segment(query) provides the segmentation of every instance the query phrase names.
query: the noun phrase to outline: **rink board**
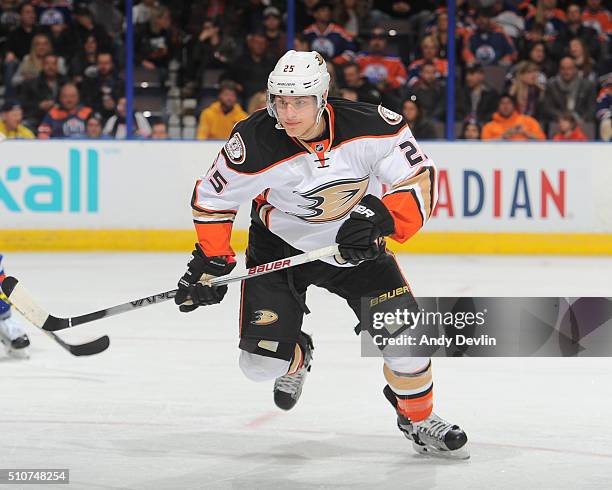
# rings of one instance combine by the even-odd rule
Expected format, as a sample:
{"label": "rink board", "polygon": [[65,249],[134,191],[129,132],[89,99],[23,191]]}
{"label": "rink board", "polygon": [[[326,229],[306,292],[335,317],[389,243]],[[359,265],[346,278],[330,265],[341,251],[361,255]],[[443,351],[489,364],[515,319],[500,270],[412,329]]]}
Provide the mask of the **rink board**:
{"label": "rink board", "polygon": [[[223,142],[157,142],[57,141],[41,142],[9,141],[0,146],[0,251],[120,250],[165,251],[190,250],[195,239],[189,206],[194,181],[211,163]],[[610,145],[595,143],[465,143],[424,142],[423,148],[437,163],[439,170],[439,203],[434,216],[423,231],[405,244],[392,244],[395,251],[419,253],[484,253],[612,255],[612,174]],[[242,251],[246,244],[249,205],[245,205],[235,222],[233,247]]]}

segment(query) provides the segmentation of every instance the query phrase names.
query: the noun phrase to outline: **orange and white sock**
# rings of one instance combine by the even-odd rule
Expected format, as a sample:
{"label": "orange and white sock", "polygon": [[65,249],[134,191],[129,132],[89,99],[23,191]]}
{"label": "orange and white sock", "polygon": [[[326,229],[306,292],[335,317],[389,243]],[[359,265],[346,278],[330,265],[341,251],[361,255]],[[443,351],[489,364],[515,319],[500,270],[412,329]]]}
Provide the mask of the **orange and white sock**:
{"label": "orange and white sock", "polygon": [[417,422],[424,420],[430,415],[433,409],[433,386],[431,366],[431,360],[424,369],[413,373],[404,373],[391,370],[385,363],[383,370],[385,377],[389,386],[395,395],[397,400],[397,410],[412,421]]}
{"label": "orange and white sock", "polygon": [[303,366],[304,358],[303,352],[298,343],[296,343],[295,348],[294,355],[289,367],[287,374],[292,375],[294,374]]}

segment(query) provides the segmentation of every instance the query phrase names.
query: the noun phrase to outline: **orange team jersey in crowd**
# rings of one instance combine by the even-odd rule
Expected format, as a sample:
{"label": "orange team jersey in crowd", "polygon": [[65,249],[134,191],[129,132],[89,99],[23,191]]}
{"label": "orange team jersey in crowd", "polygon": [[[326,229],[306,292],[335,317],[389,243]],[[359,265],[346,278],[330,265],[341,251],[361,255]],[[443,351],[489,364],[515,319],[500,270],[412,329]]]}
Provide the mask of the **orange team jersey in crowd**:
{"label": "orange team jersey in crowd", "polygon": [[554,135],[553,138],[554,141],[588,141],[588,139],[580,127],[576,127],[569,135],[565,135],[559,132]]}
{"label": "orange team jersey in crowd", "polygon": [[582,18],[584,24],[596,30],[600,34],[612,34],[612,15],[609,11],[605,9],[601,9],[595,12],[591,12],[588,8],[583,11]]}
{"label": "orange team jersey in crowd", "polygon": [[393,89],[399,88],[405,84],[407,80],[407,73],[403,63],[399,57],[369,54],[359,54],[356,60],[359,65],[362,75],[375,85],[385,80],[388,82],[388,86]]}
{"label": "orange team jersey in crowd", "polygon": [[[333,244],[339,228],[365,194],[371,194],[381,198],[394,218],[395,230],[391,238],[403,243],[417,232],[428,220],[437,200],[437,171],[434,163],[421,149],[401,116],[381,106],[330,98],[323,114],[329,131],[320,140],[307,142],[288,136],[284,130],[276,128],[276,120],[265,111],[259,111],[237,124],[228,140],[209,169],[196,183],[192,199],[193,216],[200,246],[208,256],[235,256],[230,244],[232,225],[240,204],[252,203],[251,220],[275,234],[297,249],[306,251]],[[326,262],[336,266],[351,267],[351,264],[341,264],[329,257]]]}
{"label": "orange team jersey in crowd", "polygon": [[[497,140],[502,139],[502,135],[508,130],[519,125],[528,132],[535,135],[537,140],[545,140],[546,138],[537,120],[529,116],[521,114],[515,111],[509,118],[502,117],[498,112],[494,113],[492,121],[484,125],[481,136],[482,140]],[[514,134],[508,139],[512,141],[525,141],[529,140],[524,134]]]}

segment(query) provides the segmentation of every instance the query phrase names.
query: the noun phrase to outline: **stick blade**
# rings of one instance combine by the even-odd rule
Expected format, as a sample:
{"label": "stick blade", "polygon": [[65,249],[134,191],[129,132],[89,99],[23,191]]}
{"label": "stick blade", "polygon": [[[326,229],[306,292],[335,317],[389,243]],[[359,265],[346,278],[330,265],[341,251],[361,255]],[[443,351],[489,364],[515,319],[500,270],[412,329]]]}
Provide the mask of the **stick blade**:
{"label": "stick blade", "polygon": [[18,281],[15,277],[11,276],[6,276],[2,282],[1,284],[1,288],[3,292],[9,299],[15,287],[18,283]]}
{"label": "stick blade", "polygon": [[65,349],[69,351],[73,355],[78,357],[83,356],[89,356],[98,354],[107,350],[110,344],[110,340],[108,336],[104,336],[84,344],[72,345],[67,343],[54,334],[49,334],[54,337],[57,342]]}

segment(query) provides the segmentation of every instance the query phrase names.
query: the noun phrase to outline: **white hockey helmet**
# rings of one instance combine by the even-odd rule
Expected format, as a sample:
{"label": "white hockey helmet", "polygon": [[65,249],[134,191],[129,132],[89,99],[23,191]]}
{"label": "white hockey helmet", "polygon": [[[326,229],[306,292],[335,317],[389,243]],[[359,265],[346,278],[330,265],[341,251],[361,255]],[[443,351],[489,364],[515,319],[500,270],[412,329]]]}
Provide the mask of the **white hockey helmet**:
{"label": "white hockey helmet", "polygon": [[298,52],[294,50],[290,50],[281,57],[268,77],[267,94],[267,109],[269,114],[279,120],[274,103],[274,97],[278,95],[289,96],[316,96],[318,110],[316,122],[318,124],[325,107],[330,80],[330,76],[327,70],[325,61],[321,55],[315,51],[305,52]]}

